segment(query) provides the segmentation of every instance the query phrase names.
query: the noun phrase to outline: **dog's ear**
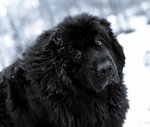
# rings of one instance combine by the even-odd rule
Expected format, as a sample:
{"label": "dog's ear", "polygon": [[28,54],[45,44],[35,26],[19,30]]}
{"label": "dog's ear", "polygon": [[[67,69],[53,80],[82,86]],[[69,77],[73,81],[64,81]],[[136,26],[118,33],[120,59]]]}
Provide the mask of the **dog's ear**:
{"label": "dog's ear", "polygon": [[110,22],[107,21],[107,19],[99,19],[100,23],[100,25],[104,26],[107,31],[111,31],[111,27],[110,29],[111,25]]}
{"label": "dog's ear", "polygon": [[100,19],[100,25],[104,26],[107,32],[109,37],[110,37],[111,43],[111,48],[114,50],[115,54],[116,59],[117,57],[118,62],[120,65],[120,69],[122,70],[124,66],[125,62],[125,56],[123,50],[123,48],[119,43],[116,36],[114,34],[111,28],[111,26],[110,22],[109,22],[105,19]]}
{"label": "dog's ear", "polygon": [[111,28],[111,23],[106,20],[108,19],[100,19],[99,22],[100,20],[100,25],[102,25],[104,27],[111,39],[117,43],[118,43],[118,42],[115,35],[114,34]]}
{"label": "dog's ear", "polygon": [[43,49],[41,50],[45,49],[44,50],[50,47],[51,49],[53,48],[57,48],[62,47],[63,43],[63,40],[61,36],[61,32],[56,28],[54,28],[54,29],[46,31],[45,31],[40,35],[39,35],[35,41],[35,42],[32,46],[32,50],[36,48],[37,49],[38,47],[38,50]]}
{"label": "dog's ear", "polygon": [[55,53],[56,53],[55,57],[56,56],[63,50],[64,50],[64,44],[62,36],[60,30],[57,28],[54,29],[50,31],[46,31],[39,36],[36,40],[35,42],[37,43],[33,46],[32,51],[35,47],[35,50],[38,46],[40,48],[36,50],[39,51],[50,50]]}

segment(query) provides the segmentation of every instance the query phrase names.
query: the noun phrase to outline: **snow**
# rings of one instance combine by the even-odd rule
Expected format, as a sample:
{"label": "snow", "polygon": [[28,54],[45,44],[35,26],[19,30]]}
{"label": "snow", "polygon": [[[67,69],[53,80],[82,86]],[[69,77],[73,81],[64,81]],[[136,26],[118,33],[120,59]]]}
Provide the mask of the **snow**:
{"label": "snow", "polygon": [[15,48],[15,44],[14,46],[15,43],[12,38],[11,35],[5,34],[7,35],[5,35],[1,38],[0,39],[0,45],[1,43],[0,50],[0,72],[2,69],[2,67],[6,67],[10,65],[12,62],[13,60],[14,62],[14,53],[16,56],[16,51],[14,50]]}
{"label": "snow", "polygon": [[0,5],[0,16],[4,17],[5,15],[6,17],[7,10],[6,12],[6,8],[1,4]]}
{"label": "snow", "polygon": [[[127,84],[128,92],[128,96],[130,103],[130,108],[127,115],[127,119],[125,123],[124,127],[150,127],[150,99],[149,101],[150,95],[150,84],[149,86],[150,80],[150,69],[145,66],[144,61],[145,60],[149,60],[150,58],[145,58],[146,56],[146,52],[150,51],[150,39],[149,35],[150,31],[150,26],[146,25],[146,21],[144,17],[136,18],[138,17],[133,17],[130,23],[130,24],[136,31],[130,34],[122,34],[118,36],[118,40],[122,45],[124,47],[124,51],[126,56],[126,65],[124,69],[124,73],[125,75],[124,79],[126,86]],[[146,62],[150,62],[150,61],[146,61]]]}
{"label": "snow", "polygon": [[146,54],[144,56],[144,62],[145,66],[149,68],[150,70],[150,50],[146,51]]}

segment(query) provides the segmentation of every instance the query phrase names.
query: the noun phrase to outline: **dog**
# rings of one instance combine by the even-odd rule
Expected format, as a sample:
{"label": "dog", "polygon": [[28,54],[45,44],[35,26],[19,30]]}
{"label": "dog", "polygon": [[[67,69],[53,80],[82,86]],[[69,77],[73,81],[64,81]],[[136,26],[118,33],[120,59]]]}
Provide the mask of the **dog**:
{"label": "dog", "polygon": [[35,43],[24,52],[21,58],[1,72],[0,89],[0,98],[1,102],[0,107],[0,123],[1,127],[122,127],[123,124],[126,117],[126,113],[129,107],[127,96],[127,89],[123,82],[123,68],[125,64],[125,57],[122,46],[118,42],[112,31],[110,24],[106,19],[102,19],[98,17],[84,13],[79,15],[66,17],[63,21],[53,28],[44,32],[36,39]]}

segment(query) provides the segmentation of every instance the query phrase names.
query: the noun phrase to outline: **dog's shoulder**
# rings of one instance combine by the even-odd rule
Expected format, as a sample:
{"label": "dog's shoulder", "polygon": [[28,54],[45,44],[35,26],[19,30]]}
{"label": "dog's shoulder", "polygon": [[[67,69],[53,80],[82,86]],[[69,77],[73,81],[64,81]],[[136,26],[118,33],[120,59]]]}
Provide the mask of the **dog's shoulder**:
{"label": "dog's shoulder", "polygon": [[7,79],[5,79],[9,77],[11,72],[7,71],[10,70],[11,67],[7,67],[2,71],[0,73],[0,127],[12,127],[13,125],[12,121],[8,113],[6,104],[7,102],[7,98],[8,92],[7,94],[8,86]]}

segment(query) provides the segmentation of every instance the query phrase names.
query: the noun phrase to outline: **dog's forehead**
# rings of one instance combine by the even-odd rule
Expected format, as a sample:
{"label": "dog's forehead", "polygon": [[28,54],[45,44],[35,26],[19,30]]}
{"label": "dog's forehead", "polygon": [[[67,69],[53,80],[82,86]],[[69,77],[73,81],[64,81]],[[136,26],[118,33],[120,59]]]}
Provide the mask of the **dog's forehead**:
{"label": "dog's forehead", "polygon": [[73,48],[78,49],[83,49],[83,50],[87,48],[88,47],[92,47],[90,46],[94,45],[94,41],[96,36],[97,36],[98,33],[96,29],[94,30],[95,29],[91,30],[90,27],[88,30],[87,28],[85,29],[81,27],[81,28],[82,29],[78,28],[71,30],[62,32],[62,38],[64,42],[64,45],[69,46],[67,45],[71,45]]}
{"label": "dog's forehead", "polygon": [[72,46],[72,48],[81,50],[85,50],[94,45],[95,45],[95,39],[99,34],[99,36],[103,36],[105,33],[105,29],[101,24],[100,26],[100,21],[95,17],[94,17],[87,15],[83,15],[85,16],[71,17],[67,17],[63,22],[59,24],[57,28],[58,28],[61,35],[61,37],[63,41],[63,45],[68,47],[68,45]]}

